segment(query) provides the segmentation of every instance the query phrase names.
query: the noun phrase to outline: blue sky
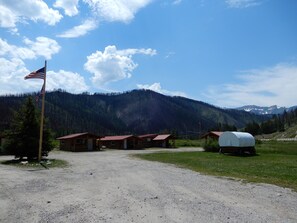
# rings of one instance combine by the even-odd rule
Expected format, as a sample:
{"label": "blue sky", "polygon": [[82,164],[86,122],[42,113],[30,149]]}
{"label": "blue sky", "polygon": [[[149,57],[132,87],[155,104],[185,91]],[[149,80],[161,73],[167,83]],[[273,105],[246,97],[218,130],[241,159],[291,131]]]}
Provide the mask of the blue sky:
{"label": "blue sky", "polygon": [[25,75],[42,67],[47,59],[47,90],[62,89],[72,93],[91,92],[119,92],[137,89],[150,89],[168,95],[178,95],[206,102],[221,107],[235,107],[252,104],[263,106],[275,105],[284,106],[297,105],[297,1],[293,0],[56,0],[52,1],[46,0],[0,0],[0,95],[39,91],[42,85],[42,80],[24,80]]}

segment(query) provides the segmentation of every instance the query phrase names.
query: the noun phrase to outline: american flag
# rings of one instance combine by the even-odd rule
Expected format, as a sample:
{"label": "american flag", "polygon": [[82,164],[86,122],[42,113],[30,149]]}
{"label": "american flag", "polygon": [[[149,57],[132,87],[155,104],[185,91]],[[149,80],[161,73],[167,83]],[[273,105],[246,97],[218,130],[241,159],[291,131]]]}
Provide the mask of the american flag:
{"label": "american flag", "polygon": [[41,89],[40,94],[41,95],[43,95],[45,92],[45,83],[44,83]]}
{"label": "american flag", "polygon": [[43,85],[40,92],[38,93],[37,94],[35,98],[36,102],[36,105],[38,103],[39,99],[39,97],[43,95],[45,92],[45,84],[43,84]]}
{"label": "american flag", "polygon": [[42,68],[36,71],[34,71],[24,77],[24,79],[44,79],[45,77],[45,67]]}

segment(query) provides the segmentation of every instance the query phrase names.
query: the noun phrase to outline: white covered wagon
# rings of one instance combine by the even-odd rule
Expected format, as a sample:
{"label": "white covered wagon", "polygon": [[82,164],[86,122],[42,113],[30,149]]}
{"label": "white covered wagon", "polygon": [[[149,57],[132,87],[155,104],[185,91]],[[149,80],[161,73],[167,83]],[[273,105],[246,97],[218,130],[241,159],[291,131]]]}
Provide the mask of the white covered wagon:
{"label": "white covered wagon", "polygon": [[256,153],[255,146],[255,140],[253,136],[249,133],[243,132],[224,132],[220,135],[219,140],[220,152],[223,153],[233,153],[242,154],[247,152],[251,154],[255,154]]}

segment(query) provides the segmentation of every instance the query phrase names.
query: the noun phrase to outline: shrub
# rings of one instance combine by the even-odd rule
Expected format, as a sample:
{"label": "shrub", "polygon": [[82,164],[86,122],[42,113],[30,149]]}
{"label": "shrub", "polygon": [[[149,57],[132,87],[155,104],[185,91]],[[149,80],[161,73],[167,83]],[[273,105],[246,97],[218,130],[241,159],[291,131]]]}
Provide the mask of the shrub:
{"label": "shrub", "polygon": [[219,149],[219,147],[218,140],[212,139],[208,139],[205,143],[203,147],[206,152],[219,152],[220,147]]}

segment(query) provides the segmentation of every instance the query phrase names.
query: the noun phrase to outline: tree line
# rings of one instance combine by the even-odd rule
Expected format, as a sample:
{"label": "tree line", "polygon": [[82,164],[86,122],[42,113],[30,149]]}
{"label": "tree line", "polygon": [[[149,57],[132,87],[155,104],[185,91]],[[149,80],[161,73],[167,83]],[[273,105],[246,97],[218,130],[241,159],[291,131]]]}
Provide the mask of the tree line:
{"label": "tree line", "polygon": [[253,135],[265,134],[269,134],[277,132],[281,132],[285,131],[285,129],[293,125],[297,124],[297,108],[295,109],[290,111],[286,111],[282,114],[277,115],[273,115],[272,118],[266,121],[260,123],[254,122],[254,121],[247,124],[244,130],[245,131],[250,133]]}

